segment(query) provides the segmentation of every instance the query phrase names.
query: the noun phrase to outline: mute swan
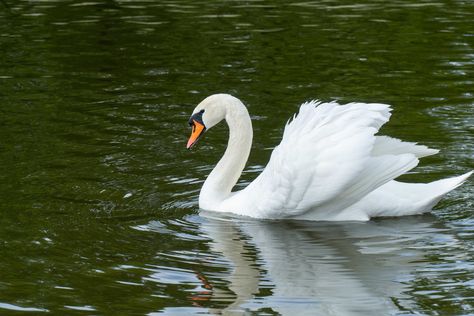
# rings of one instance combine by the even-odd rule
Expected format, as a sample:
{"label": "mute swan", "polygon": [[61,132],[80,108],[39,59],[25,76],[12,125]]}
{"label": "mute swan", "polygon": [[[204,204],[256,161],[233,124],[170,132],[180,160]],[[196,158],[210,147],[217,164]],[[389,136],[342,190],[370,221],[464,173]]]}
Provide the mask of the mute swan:
{"label": "mute swan", "polygon": [[381,126],[390,119],[390,105],[380,104],[350,103],[342,106],[334,102],[324,103],[316,101],[307,102],[301,105],[298,115],[286,124],[281,143],[273,151],[269,162],[260,175],[243,190],[231,193],[247,161],[251,147],[253,135],[251,120],[246,107],[239,99],[227,94],[216,94],[208,97],[198,104],[189,120],[192,132],[186,147],[191,148],[206,131],[225,119],[229,127],[229,138],[227,148],[223,156],[204,182],[199,197],[199,207],[205,210],[232,213],[249,217],[274,219],[285,218],[311,220],[368,220],[372,217],[412,215],[430,211],[444,195],[464,182],[473,171],[460,176],[424,184],[418,183],[404,183],[393,180],[416,166],[419,158],[435,154],[438,150],[384,136],[375,136]]}

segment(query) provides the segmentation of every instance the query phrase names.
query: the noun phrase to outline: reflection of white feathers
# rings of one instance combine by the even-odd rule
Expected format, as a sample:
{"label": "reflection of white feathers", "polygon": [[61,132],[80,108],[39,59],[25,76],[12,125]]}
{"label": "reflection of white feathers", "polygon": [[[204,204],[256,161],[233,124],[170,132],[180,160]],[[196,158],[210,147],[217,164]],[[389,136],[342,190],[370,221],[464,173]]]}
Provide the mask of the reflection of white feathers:
{"label": "reflection of white feathers", "polygon": [[[446,238],[442,229],[434,229],[428,219],[413,218],[388,220],[381,223],[338,223],[318,225],[301,222],[247,221],[236,219],[229,221],[208,218],[202,223],[201,230],[213,240],[210,245],[212,250],[221,254],[234,266],[228,277],[229,287],[236,295],[235,301],[223,310],[215,313],[239,315],[244,310],[254,311],[263,308],[269,308],[282,315],[380,315],[395,314],[400,308],[392,302],[403,298],[408,286],[404,281],[412,279],[416,270],[423,265],[424,248],[416,244],[425,245],[425,239]],[[262,293],[262,288],[269,288],[268,295],[255,297],[256,293]],[[212,298],[219,300],[224,293],[215,290]],[[411,299],[399,304],[407,308],[412,303]],[[254,249],[255,254],[250,254],[250,248]]]}
{"label": "reflection of white feathers", "polygon": [[216,122],[225,118],[230,128],[228,149],[206,181],[201,192],[200,206],[206,210],[225,211],[260,218],[291,218],[313,220],[366,220],[374,216],[393,216],[417,214],[430,210],[442,196],[462,183],[471,173],[458,177],[425,184],[404,184],[393,180],[416,166],[419,158],[434,154],[438,151],[413,143],[409,143],[385,136],[375,136],[380,127],[390,119],[390,106],[383,104],[350,103],[342,106],[334,102],[327,103],[309,102],[301,105],[299,113],[286,126],[281,143],[273,150],[269,163],[260,175],[242,191],[230,193],[248,158],[252,137],[250,118],[244,105],[237,99],[228,95],[213,95],[202,102],[195,110],[204,109],[203,121]]}

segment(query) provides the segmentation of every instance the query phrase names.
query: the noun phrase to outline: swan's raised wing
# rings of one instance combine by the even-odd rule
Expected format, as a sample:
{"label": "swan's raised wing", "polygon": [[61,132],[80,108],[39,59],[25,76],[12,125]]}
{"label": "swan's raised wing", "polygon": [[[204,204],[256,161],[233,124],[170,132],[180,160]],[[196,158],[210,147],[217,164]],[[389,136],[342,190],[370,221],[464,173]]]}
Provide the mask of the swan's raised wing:
{"label": "swan's raised wing", "polygon": [[375,142],[372,152],[372,156],[377,156],[391,154],[397,154],[410,153],[414,154],[418,158],[420,158],[436,154],[440,151],[438,150],[429,148],[426,146],[411,142],[404,142],[398,139],[385,136],[377,136]]}
{"label": "swan's raised wing", "polygon": [[324,103],[313,101],[302,105],[298,114],[286,125],[281,143],[273,151],[269,162],[261,174],[245,189],[237,193],[226,202],[233,208],[238,207],[240,214],[264,218],[299,217],[308,212],[318,211],[324,213],[323,218],[329,218],[331,212],[338,212],[351,205],[376,188],[406,172],[417,165],[418,159],[412,151],[425,149],[415,144],[400,143],[399,149],[390,151],[385,145],[393,140],[377,139],[375,135],[381,126],[390,119],[390,106],[383,104],[350,103],[342,106],[334,102]]}

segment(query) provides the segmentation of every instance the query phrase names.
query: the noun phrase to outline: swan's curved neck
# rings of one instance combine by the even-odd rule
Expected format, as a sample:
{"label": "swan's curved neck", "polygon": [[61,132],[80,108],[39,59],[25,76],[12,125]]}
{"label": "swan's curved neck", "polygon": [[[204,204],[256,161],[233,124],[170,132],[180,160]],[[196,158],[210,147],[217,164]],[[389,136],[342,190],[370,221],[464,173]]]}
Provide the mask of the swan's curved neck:
{"label": "swan's curved neck", "polygon": [[244,168],[249,156],[252,143],[253,133],[251,120],[247,110],[243,103],[236,99],[234,99],[225,104],[226,110],[225,119],[229,127],[229,138],[227,148],[223,156],[209,175],[206,180],[201,190],[199,198],[199,203],[201,208],[210,210],[214,209],[224,200],[229,197],[232,189],[237,182]]}

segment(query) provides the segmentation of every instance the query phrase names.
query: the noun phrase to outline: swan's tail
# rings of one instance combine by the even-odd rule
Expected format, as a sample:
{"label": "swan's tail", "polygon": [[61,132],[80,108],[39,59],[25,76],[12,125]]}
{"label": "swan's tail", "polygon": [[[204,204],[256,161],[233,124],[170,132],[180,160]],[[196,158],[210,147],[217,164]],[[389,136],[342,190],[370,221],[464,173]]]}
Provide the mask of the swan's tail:
{"label": "swan's tail", "polygon": [[423,192],[427,195],[426,202],[427,202],[426,207],[426,211],[430,211],[440,200],[446,194],[456,188],[462,184],[472,175],[474,171],[470,171],[462,175],[450,178],[440,180],[436,181],[426,184],[425,192]]}
{"label": "swan's tail", "polygon": [[367,205],[373,206],[367,208],[367,213],[369,217],[390,216],[399,216],[420,214],[431,211],[434,206],[449,192],[458,187],[472,175],[474,170],[459,176],[440,180],[429,183],[406,183],[395,181],[391,181],[374,191],[368,196]]}

